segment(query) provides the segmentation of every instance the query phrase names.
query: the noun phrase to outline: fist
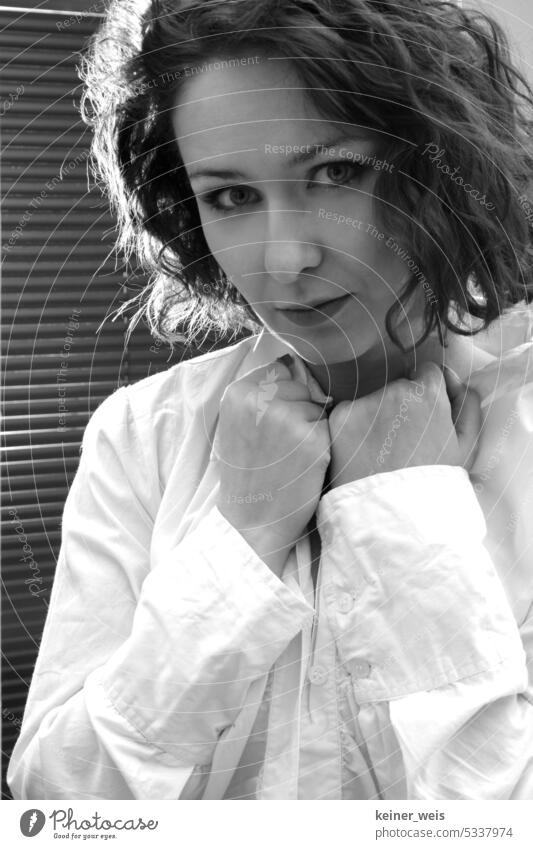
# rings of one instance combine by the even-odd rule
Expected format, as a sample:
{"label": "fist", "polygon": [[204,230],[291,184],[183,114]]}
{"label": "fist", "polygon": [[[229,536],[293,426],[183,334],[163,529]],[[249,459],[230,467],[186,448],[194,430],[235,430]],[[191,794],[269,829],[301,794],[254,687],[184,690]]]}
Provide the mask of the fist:
{"label": "fist", "polygon": [[265,367],[255,369],[229,385],[222,396],[217,437],[217,452],[220,465],[220,487],[218,508],[276,574],[280,575],[290,550],[302,535],[318,504],[331,455],[325,395],[315,381],[310,387],[293,378],[291,358],[286,356]]}
{"label": "fist", "polygon": [[401,379],[390,383],[380,390],[353,402],[342,402],[333,409],[329,418],[332,457],[330,473],[331,486],[335,487],[375,474],[418,465],[458,465],[469,469],[474,462],[481,419],[479,398],[475,392],[463,385],[455,375],[446,368],[442,369],[434,363],[429,362],[421,365],[411,380]]}

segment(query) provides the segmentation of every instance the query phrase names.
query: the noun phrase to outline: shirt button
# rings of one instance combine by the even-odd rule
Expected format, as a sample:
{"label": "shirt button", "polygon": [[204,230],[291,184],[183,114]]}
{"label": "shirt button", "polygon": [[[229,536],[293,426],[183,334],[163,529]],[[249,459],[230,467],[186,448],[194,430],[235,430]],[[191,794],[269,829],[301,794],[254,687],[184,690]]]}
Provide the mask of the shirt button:
{"label": "shirt button", "polygon": [[364,678],[369,677],[371,670],[371,665],[365,660],[352,660],[349,664],[349,671],[351,676],[355,678]]}
{"label": "shirt button", "polygon": [[319,665],[314,665],[309,670],[308,677],[310,682],[315,685],[320,686],[326,683],[328,676],[328,672],[326,668]]}
{"label": "shirt button", "polygon": [[337,601],[337,608],[340,612],[344,613],[348,613],[352,609],[354,602],[354,598],[349,592],[343,592],[338,595]]}

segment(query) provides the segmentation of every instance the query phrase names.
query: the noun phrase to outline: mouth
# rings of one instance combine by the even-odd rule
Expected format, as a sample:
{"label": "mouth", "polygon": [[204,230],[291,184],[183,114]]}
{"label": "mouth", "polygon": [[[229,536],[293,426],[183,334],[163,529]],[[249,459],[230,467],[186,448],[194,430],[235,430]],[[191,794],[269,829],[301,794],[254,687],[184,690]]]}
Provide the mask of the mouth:
{"label": "mouth", "polygon": [[349,294],[312,305],[307,305],[303,307],[293,308],[277,308],[277,312],[282,314],[285,318],[292,322],[299,324],[308,324],[313,326],[324,323],[329,319],[340,311],[344,306],[348,304],[352,296],[350,292]]}

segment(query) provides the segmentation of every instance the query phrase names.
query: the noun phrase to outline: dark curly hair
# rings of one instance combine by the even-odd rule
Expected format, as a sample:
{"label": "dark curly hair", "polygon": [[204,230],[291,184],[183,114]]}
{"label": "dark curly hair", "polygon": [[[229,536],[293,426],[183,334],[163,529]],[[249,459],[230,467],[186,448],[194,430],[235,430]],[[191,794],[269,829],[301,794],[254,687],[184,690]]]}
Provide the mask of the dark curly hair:
{"label": "dark curly hair", "polygon": [[[395,169],[378,174],[374,194],[382,225],[407,249],[437,297],[426,301],[422,341],[437,326],[467,335],[485,328],[509,307],[533,299],[533,216],[526,214],[533,164],[533,90],[511,59],[508,40],[497,20],[482,12],[435,0],[254,0],[110,0],[103,24],[91,41],[79,72],[85,84],[81,107],[84,120],[94,128],[92,152],[96,177],[104,185],[118,219],[116,248],[129,258],[133,252],[150,277],[146,286],[120,309],[138,306],[129,329],[144,315],[154,335],[164,341],[193,340],[200,331],[258,329],[258,319],[210,253],[203,233],[198,210],[171,126],[171,114],[176,93],[190,70],[216,58],[254,53],[291,59],[314,105],[326,119],[358,124],[381,133],[387,142],[385,156]],[[399,344],[393,324],[419,284],[414,272],[387,316],[387,332]],[[471,193],[424,152],[433,144],[451,165],[459,165],[477,191]]]}

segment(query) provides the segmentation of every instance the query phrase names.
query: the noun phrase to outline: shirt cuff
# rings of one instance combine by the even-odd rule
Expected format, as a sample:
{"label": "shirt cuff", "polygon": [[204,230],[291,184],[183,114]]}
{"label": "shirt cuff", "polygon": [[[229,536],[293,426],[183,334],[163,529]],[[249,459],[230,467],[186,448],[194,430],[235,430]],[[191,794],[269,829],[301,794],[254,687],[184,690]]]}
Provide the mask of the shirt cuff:
{"label": "shirt cuff", "polygon": [[267,672],[296,634],[313,619],[314,611],[301,592],[291,589],[271,571],[215,506],[179,544],[169,544],[166,562],[156,563],[143,584],[130,636],[101,670],[99,681],[116,710],[141,737],[184,764],[206,764],[211,760],[218,737],[235,720],[246,700],[246,694],[252,682]]}
{"label": "shirt cuff", "polygon": [[337,644],[341,664],[350,672],[356,696],[360,702],[388,700],[415,692],[437,688],[511,661],[524,663],[524,651],[509,601],[490,557],[482,543],[486,530],[485,520],[465,469],[453,466],[417,466],[367,477],[332,490],[321,499],[316,518],[322,544],[321,587],[330,626]]}

